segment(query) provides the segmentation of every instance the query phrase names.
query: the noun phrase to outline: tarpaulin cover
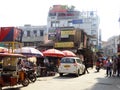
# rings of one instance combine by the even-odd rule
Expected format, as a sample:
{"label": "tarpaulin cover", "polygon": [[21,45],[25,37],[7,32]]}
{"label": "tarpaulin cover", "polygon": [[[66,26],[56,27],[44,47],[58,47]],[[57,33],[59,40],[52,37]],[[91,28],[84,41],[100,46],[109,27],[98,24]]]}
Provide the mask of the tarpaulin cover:
{"label": "tarpaulin cover", "polygon": [[22,37],[23,33],[22,30],[15,27],[1,27],[0,30],[0,42],[6,42],[13,41],[22,42]]}

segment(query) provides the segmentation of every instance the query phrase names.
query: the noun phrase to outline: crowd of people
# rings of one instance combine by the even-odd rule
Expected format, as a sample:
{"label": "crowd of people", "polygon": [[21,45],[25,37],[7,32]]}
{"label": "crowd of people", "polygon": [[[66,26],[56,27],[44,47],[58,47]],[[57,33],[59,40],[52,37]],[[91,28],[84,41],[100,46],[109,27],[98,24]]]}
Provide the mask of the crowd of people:
{"label": "crowd of people", "polygon": [[100,66],[98,67],[100,68],[98,69],[103,68],[106,70],[106,76],[109,77],[114,76],[118,76],[119,78],[120,74],[120,55],[117,56],[119,57],[112,57],[114,58],[110,57],[108,57],[105,59],[100,58],[102,57],[98,58],[98,59],[96,63],[96,67]]}

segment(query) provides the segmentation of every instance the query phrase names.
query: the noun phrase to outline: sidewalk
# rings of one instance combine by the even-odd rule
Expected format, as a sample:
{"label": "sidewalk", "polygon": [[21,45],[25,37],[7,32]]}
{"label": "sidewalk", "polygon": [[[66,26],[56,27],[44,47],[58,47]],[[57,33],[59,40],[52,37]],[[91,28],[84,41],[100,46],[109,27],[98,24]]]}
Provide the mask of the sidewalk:
{"label": "sidewalk", "polygon": [[[120,90],[120,77],[115,76],[107,77],[106,76],[106,70],[102,69],[101,68],[100,72],[97,72],[96,75],[97,78],[94,79],[97,79],[97,83],[94,84],[94,86],[87,90]],[[89,69],[90,73],[95,73],[95,68],[93,69]]]}

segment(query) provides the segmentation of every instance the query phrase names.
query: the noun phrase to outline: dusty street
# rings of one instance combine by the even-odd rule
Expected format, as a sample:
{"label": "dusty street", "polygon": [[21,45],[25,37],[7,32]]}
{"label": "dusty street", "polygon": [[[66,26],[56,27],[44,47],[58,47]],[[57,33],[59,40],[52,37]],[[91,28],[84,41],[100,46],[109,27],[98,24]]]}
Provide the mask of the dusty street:
{"label": "dusty street", "polygon": [[120,77],[106,77],[105,72],[105,70],[99,70],[101,71],[97,73],[95,72],[96,70],[94,69],[89,69],[90,73],[88,74],[82,75],[78,77],[76,77],[73,75],[66,75],[62,77],[59,77],[58,73],[56,76],[52,77],[42,77],[38,78],[36,82],[35,83],[31,83],[29,86],[25,87],[19,86],[9,89],[4,89],[7,90],[120,90]]}

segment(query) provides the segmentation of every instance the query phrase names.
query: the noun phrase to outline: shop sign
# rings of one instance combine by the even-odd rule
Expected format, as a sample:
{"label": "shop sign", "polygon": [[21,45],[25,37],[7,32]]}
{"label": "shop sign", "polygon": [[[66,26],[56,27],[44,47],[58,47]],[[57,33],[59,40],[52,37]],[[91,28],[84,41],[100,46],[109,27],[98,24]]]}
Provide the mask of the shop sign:
{"label": "shop sign", "polygon": [[74,43],[72,42],[57,42],[59,43],[55,43],[55,48],[70,48],[74,47]]}

